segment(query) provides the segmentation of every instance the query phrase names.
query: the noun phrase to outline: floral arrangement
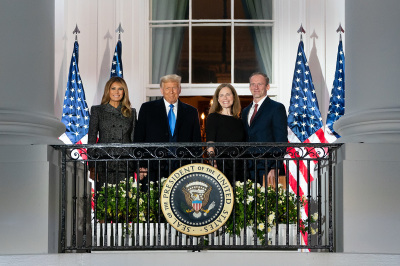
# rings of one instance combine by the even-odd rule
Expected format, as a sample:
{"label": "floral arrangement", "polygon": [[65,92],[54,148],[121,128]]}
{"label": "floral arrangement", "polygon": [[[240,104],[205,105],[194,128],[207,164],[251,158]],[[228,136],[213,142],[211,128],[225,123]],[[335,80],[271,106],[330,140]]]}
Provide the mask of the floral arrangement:
{"label": "floral arrangement", "polygon": [[[278,224],[300,224],[299,230],[304,234],[308,229],[308,225],[315,222],[318,218],[317,213],[310,215],[308,219],[302,219],[298,209],[304,208],[307,199],[298,197],[293,193],[286,190],[279,184],[276,189],[271,187],[266,188],[254,183],[250,179],[246,183],[238,181],[235,184],[235,197],[234,214],[229,219],[226,224],[226,231],[232,235],[239,235],[243,229],[250,226],[259,239],[264,243],[265,235],[272,230],[272,227]],[[159,207],[159,190],[167,179],[162,177],[160,186],[155,182],[150,182],[149,188],[147,192],[143,192],[131,176],[128,182],[122,181],[117,184],[108,184],[107,187],[103,186],[94,197],[96,200],[96,219],[100,221],[115,222],[124,223],[128,217],[128,222],[158,222],[158,217],[160,213],[161,223],[166,221]],[[311,227],[312,234],[316,232]]]}
{"label": "floral arrangement", "polygon": [[[305,197],[298,197],[293,193],[285,190],[280,183],[277,188],[268,187],[267,189],[259,184],[255,184],[249,179],[246,183],[238,181],[235,184],[235,206],[234,204],[235,219],[231,216],[226,225],[227,232],[231,234],[240,235],[241,230],[249,226],[253,228],[253,231],[264,244],[265,234],[271,231],[273,226],[280,224],[297,224],[299,218],[300,230],[304,234],[308,229],[308,224],[316,221],[318,213],[312,215],[307,219],[301,219],[299,209],[303,208],[306,201]],[[255,208],[257,209],[255,213]]]}
{"label": "floral arrangement", "polygon": [[[97,195],[93,193],[93,199],[95,199],[96,213],[96,219],[99,221],[105,221],[107,217],[107,222],[117,222],[124,223],[128,217],[128,222],[150,222],[157,222],[159,209],[158,205],[159,199],[159,190],[158,183],[150,181],[149,191],[145,192],[141,191],[141,185],[136,182],[133,177],[130,177],[128,182],[122,181],[117,184],[108,184],[107,186],[103,186],[98,190]],[[161,178],[161,188],[167,178]],[[164,219],[164,218],[161,212],[161,218]]]}

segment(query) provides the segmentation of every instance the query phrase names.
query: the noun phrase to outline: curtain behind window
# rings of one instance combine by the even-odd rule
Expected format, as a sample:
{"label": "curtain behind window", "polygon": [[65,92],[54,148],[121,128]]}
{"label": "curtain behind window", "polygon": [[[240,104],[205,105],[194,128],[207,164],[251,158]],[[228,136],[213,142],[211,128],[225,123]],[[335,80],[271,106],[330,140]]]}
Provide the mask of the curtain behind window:
{"label": "curtain behind window", "polygon": [[[182,48],[184,29],[183,27],[164,27],[160,28],[152,28],[152,77],[151,79],[152,83],[159,83],[160,78],[165,75],[176,73],[180,52]],[[187,19],[188,9],[188,0],[152,0],[152,20],[178,20]]]}
{"label": "curtain behind window", "polygon": [[[255,48],[256,48],[257,58],[262,69],[271,79],[272,75],[272,27],[264,27],[256,26],[254,27],[250,27],[253,36]],[[246,16],[250,19],[261,19],[272,20],[272,0],[242,0],[242,2]]]}

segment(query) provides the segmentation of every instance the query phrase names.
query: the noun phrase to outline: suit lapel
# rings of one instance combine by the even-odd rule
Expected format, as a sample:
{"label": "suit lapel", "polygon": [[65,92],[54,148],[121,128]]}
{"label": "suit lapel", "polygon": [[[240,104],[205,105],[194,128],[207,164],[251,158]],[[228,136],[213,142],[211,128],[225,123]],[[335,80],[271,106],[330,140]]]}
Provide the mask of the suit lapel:
{"label": "suit lapel", "polygon": [[181,126],[182,122],[183,124],[185,111],[184,109],[185,107],[179,99],[178,100],[178,106],[176,122],[174,134],[179,130],[177,129]]}
{"label": "suit lapel", "polygon": [[258,109],[256,114],[253,120],[253,123],[251,124],[255,124],[256,120],[261,116],[262,116],[262,112],[267,109],[267,105],[269,104],[270,99],[267,95],[266,97],[267,97],[262,104]]}
{"label": "suit lapel", "polygon": [[168,128],[167,129],[169,133],[169,123],[166,109],[165,105],[164,100],[165,99],[161,98],[158,103],[156,112],[155,113],[157,116],[158,114],[162,117],[161,118],[163,125],[164,128]]}

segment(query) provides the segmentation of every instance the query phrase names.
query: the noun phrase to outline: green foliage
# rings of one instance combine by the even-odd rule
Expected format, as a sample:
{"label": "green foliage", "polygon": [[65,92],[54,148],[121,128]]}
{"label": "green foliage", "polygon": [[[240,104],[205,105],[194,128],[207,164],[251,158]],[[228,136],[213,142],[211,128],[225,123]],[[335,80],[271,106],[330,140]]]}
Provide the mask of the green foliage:
{"label": "green foliage", "polygon": [[[280,185],[276,188],[269,187],[267,190],[259,184],[253,183],[250,179],[246,183],[237,181],[235,185],[235,202],[234,206],[235,218],[235,229],[233,215],[227,220],[226,228],[227,232],[231,234],[240,235],[241,230],[249,226],[252,227],[254,233],[256,233],[258,238],[264,243],[265,235],[277,224],[285,223],[294,224],[300,224],[300,230],[304,233],[308,228],[308,219],[301,219],[300,210],[305,204],[305,199],[298,197],[293,193],[286,190]],[[315,215],[310,218],[310,222],[315,222]]]}
{"label": "green foliage", "polygon": [[[147,192],[143,192],[134,180],[132,176],[127,184],[124,180],[117,184],[109,184],[100,188],[97,193],[97,195],[92,195],[96,200],[96,219],[99,221],[105,221],[107,217],[107,222],[115,222],[124,223],[128,217],[128,222],[150,222],[158,222],[158,216],[160,211],[161,222],[165,221],[159,205],[159,187],[157,182],[151,182]],[[162,179],[160,187],[161,188],[166,179]]]}

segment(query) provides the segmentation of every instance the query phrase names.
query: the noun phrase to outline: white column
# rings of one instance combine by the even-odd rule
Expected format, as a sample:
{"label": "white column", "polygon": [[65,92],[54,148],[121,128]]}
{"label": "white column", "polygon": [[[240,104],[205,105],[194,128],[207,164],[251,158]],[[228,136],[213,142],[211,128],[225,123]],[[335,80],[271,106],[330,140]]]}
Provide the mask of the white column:
{"label": "white column", "polygon": [[54,13],[54,0],[0,0],[0,7],[0,162],[0,254],[25,254],[54,253],[58,252],[59,205],[59,156],[48,144],[59,143],[57,138],[64,132],[65,128],[58,117],[54,116]]}
{"label": "white column", "polygon": [[400,41],[400,15],[400,2],[396,0],[385,0],[381,1],[367,0],[346,1],[346,42],[345,46],[346,66],[346,106],[345,115],[335,124],[335,128],[343,137],[339,142],[364,142],[368,143],[395,142],[400,142],[400,91],[399,87],[400,61],[399,45]]}
{"label": "white column", "polygon": [[54,0],[40,0],[36,1],[22,0],[17,1],[7,0],[2,0],[0,4],[0,61],[0,144],[35,144],[56,143],[58,138],[65,129],[59,118],[54,116]]}
{"label": "white column", "polygon": [[346,114],[334,125],[342,137],[337,141],[345,143],[340,150],[337,162],[336,175],[336,209],[335,229],[336,237],[336,251],[348,253],[373,253],[400,254],[400,192],[400,160],[398,153],[400,146],[400,90],[398,85],[400,64],[399,44],[400,40],[400,2],[396,0],[352,0],[346,2],[346,42],[345,46],[346,66]]}

